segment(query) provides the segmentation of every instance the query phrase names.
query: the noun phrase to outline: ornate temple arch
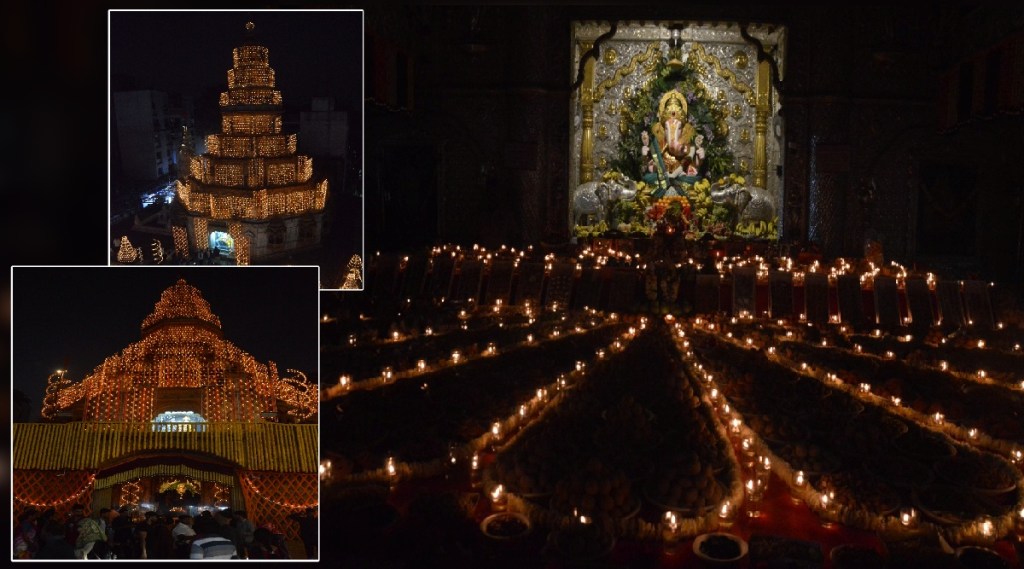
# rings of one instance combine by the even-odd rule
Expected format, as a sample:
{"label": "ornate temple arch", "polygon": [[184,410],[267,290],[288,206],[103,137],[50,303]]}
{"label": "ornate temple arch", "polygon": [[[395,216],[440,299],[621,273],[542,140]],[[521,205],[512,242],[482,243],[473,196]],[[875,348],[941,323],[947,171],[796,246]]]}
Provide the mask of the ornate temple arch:
{"label": "ornate temple arch", "polygon": [[[780,77],[784,70],[786,29],[775,25],[751,25],[744,30],[736,23],[663,22],[623,22],[615,25],[605,22],[575,22],[573,28],[573,77],[580,83],[572,102],[570,128],[570,189],[588,182],[612,179],[641,182],[649,188],[657,179],[662,189],[653,198],[661,198],[668,186],[676,186],[669,194],[688,198],[695,210],[699,207],[691,188],[701,180],[728,185],[739,180],[772,208],[775,219],[781,219],[783,200],[782,177],[776,174],[783,161],[780,101],[772,86],[773,66]],[[665,92],[680,88],[690,106],[683,120],[693,126],[686,141],[695,168],[677,180],[657,170],[665,165],[640,137],[645,133],[652,137],[663,115],[658,105]],[[730,223],[730,233],[750,237],[777,238],[778,231],[773,222],[772,231],[737,225],[735,216]],[[570,224],[581,237],[576,210],[569,212]],[[757,61],[759,47],[774,60]],[[619,228],[626,233],[645,229],[635,225]],[[638,165],[643,157],[653,163],[648,170]],[[695,153],[711,164],[697,165]],[[745,31],[754,41],[743,39]]]}

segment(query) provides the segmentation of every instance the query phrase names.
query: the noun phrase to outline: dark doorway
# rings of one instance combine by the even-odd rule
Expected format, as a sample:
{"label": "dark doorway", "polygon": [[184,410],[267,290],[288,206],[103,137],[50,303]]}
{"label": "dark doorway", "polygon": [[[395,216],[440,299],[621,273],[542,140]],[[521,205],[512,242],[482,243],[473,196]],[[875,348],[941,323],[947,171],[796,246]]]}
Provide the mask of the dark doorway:
{"label": "dark doorway", "polygon": [[434,147],[426,144],[382,145],[367,161],[366,195],[368,228],[375,237],[369,245],[373,248],[385,250],[406,250],[433,244],[437,237],[438,217],[437,159]]}
{"label": "dark doorway", "polygon": [[919,255],[958,255],[970,256],[976,253],[976,229],[977,167],[947,162],[930,162],[922,165],[922,182],[919,196],[917,242]]}

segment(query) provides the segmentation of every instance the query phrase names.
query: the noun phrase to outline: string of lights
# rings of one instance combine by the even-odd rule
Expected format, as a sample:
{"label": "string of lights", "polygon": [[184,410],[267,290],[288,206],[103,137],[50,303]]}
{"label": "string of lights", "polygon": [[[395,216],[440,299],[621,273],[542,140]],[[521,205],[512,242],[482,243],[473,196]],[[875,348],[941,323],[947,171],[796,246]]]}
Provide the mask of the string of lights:
{"label": "string of lights", "polygon": [[119,499],[119,503],[122,507],[126,506],[135,508],[139,506],[141,491],[141,479],[127,482],[121,488]]}
{"label": "string of lights", "polygon": [[241,480],[255,496],[267,502],[283,508],[294,510],[303,510],[314,507],[318,505],[316,501],[300,504],[296,504],[275,500],[266,493],[260,490],[256,485],[255,480],[258,478],[254,475],[245,475],[240,478]]}
{"label": "string of lights", "polygon": [[[176,183],[176,191],[182,203],[192,215],[215,219],[241,219],[264,220],[274,217],[298,215],[322,211],[326,204],[328,186],[326,178],[314,183],[312,158],[297,154],[297,134],[282,134],[282,93],[275,89],[276,76],[269,64],[269,49],[263,46],[243,45],[232,51],[232,68],[227,71],[228,91],[220,94],[221,132],[206,137],[207,154],[193,157],[189,165],[190,177]],[[249,265],[251,242],[238,232],[231,232],[235,242],[236,262],[240,265]],[[207,250],[205,226],[201,228],[196,225],[196,246],[201,250]]]}
{"label": "string of lights", "polygon": [[200,414],[209,421],[257,421],[262,413],[274,412],[277,397],[303,412],[306,418],[312,416],[308,396],[299,388],[300,380],[290,379],[287,388],[282,389],[274,363],[264,364],[222,337],[221,322],[197,289],[182,279],[163,292],[153,311],[142,322],[143,338],[106,360],[78,384],[69,384],[62,372],[51,378],[51,397],[43,407],[47,418],[84,400],[83,421],[112,421],[149,422],[155,415],[156,389],[161,388],[205,388]]}
{"label": "string of lights", "polygon": [[95,480],[95,474],[90,474],[87,482],[78,490],[66,497],[61,499],[48,502],[36,502],[26,498],[19,496],[16,491],[13,495],[14,499],[20,503],[43,509],[55,507],[72,502],[87,492],[92,487]]}

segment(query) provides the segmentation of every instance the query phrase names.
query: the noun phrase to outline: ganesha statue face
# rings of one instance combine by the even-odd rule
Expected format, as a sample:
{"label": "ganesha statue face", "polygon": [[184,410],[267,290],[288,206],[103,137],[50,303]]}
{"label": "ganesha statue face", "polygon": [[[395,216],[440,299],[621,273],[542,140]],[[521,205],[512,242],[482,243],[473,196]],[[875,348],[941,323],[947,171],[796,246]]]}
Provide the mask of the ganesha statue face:
{"label": "ganesha statue face", "polygon": [[652,144],[653,148],[648,152],[648,146],[645,139],[643,147],[645,170],[642,174],[644,181],[657,187],[655,197],[660,197],[674,188],[674,194],[682,195],[682,184],[691,184],[697,180],[704,157],[704,151],[697,148],[703,145],[703,139],[695,145],[696,128],[687,119],[687,102],[685,96],[677,90],[673,89],[666,92],[660,97],[658,107],[658,121],[650,126],[650,130],[656,140]]}

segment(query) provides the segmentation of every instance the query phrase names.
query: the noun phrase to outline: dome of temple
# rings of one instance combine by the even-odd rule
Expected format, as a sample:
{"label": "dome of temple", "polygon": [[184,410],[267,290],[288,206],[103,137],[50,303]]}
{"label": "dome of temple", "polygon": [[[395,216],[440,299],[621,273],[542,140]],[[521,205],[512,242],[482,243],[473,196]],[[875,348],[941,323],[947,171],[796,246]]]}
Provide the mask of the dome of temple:
{"label": "dome of temple", "polygon": [[179,279],[176,283],[163,292],[159,301],[155,304],[154,311],[143,320],[142,325],[143,335],[147,334],[160,324],[171,322],[180,323],[184,321],[194,324],[204,323],[220,332],[221,323],[218,317],[211,312],[209,304],[202,296],[199,290],[189,284],[183,279]]}

